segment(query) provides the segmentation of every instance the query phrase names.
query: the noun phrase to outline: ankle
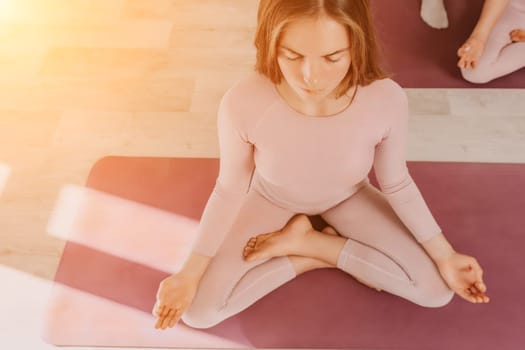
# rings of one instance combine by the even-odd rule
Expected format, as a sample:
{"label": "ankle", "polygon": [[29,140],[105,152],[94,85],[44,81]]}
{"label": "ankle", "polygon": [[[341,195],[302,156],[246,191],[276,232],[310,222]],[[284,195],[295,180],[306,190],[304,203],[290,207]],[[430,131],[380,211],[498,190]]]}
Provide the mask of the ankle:
{"label": "ankle", "polygon": [[331,268],[335,267],[326,262],[313,258],[295,255],[289,255],[288,257],[294,267],[297,276],[308,271],[321,268]]}
{"label": "ankle", "polygon": [[332,266],[336,266],[339,253],[346,242],[347,238],[339,235],[327,234],[313,229],[308,231],[308,235],[304,241],[301,251],[299,255],[316,259]]}

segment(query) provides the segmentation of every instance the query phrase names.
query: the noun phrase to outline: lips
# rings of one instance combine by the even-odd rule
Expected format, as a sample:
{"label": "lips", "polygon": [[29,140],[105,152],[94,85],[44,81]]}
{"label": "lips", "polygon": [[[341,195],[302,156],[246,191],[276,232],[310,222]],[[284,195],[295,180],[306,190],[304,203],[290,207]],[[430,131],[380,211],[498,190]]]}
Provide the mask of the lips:
{"label": "lips", "polygon": [[323,91],[321,90],[313,90],[305,88],[301,88],[305,91],[311,93],[317,93]]}

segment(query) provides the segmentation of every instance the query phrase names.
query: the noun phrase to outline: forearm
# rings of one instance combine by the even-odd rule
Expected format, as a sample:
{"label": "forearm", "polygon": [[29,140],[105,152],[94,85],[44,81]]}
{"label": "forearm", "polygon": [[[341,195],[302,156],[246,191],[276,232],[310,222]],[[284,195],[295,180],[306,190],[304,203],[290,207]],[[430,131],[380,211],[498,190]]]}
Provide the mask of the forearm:
{"label": "forearm", "polygon": [[185,262],[180,272],[181,273],[191,279],[193,279],[199,282],[207,268],[212,258],[198,253],[192,252],[188,258]]}
{"label": "forearm", "polygon": [[472,32],[471,37],[476,37],[483,41],[486,41],[490,33],[505,9],[507,7],[509,0],[485,0],[480,17],[473,31]]}
{"label": "forearm", "polygon": [[442,232],[430,239],[421,243],[423,247],[432,259],[437,263],[442,260],[448,257],[455,252],[455,251]]}

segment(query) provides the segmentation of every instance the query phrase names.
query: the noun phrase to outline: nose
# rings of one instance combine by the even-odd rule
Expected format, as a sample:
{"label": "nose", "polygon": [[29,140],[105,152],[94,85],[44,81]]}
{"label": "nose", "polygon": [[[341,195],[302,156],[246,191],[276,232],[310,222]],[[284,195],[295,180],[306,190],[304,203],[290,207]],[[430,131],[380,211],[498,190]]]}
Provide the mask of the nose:
{"label": "nose", "polygon": [[305,62],[302,67],[302,73],[305,81],[308,85],[308,88],[315,88],[318,84],[320,73],[320,69],[318,64],[317,63],[313,63],[310,61],[305,60]]}

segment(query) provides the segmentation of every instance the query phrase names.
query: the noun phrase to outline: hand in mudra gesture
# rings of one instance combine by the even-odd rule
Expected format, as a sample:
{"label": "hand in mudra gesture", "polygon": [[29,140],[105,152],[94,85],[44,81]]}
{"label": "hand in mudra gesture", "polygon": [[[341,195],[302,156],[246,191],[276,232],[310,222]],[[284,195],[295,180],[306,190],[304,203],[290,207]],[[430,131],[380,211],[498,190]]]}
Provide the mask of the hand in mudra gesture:
{"label": "hand in mudra gesture", "polygon": [[153,315],[158,317],[155,327],[163,330],[168,327],[172,327],[178,322],[182,315],[191,304],[196,293],[198,285],[197,281],[181,273],[178,273],[170,276],[161,281],[157,294],[157,300],[152,311]]}
{"label": "hand in mudra gesture", "polygon": [[441,275],[449,287],[453,291],[466,300],[474,303],[487,302],[489,301],[489,297],[485,294],[487,289],[485,284],[482,279],[483,271],[475,258],[455,252],[448,257],[436,263],[441,274]]}
{"label": "hand in mudra gesture", "polygon": [[460,59],[456,65],[460,68],[473,69],[477,67],[480,58],[484,51],[485,47],[485,42],[477,37],[471,37],[457,50],[457,54]]}

